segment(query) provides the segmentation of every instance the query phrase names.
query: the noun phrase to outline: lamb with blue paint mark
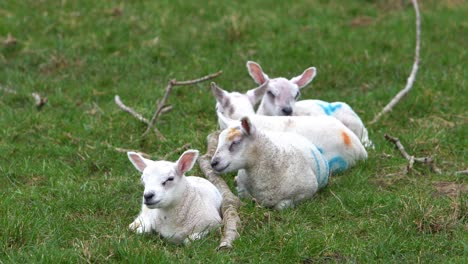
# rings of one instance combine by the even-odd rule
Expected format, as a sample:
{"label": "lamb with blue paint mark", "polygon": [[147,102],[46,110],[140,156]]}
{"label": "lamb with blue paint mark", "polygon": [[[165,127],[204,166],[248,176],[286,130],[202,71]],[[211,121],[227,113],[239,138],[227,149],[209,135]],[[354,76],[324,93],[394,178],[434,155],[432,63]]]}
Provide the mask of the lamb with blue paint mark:
{"label": "lamb with blue paint mark", "polygon": [[[345,170],[356,164],[359,160],[363,160],[367,158],[367,152],[355,134],[342,123],[333,117],[327,116],[265,116],[253,114],[247,116],[252,124],[259,129],[264,130],[295,133],[306,138],[310,142],[319,148],[323,155],[329,162],[331,172],[334,173]],[[221,127],[227,127],[240,126],[240,121],[227,118],[222,114],[218,112],[218,121],[222,123]]]}
{"label": "lamb with blue paint mark", "polygon": [[180,157],[177,162],[157,161],[146,159],[136,152],[128,152],[128,157],[137,170],[142,172],[141,180],[144,185],[143,202],[141,211],[138,217],[130,224],[129,228],[139,233],[157,232],[170,241],[176,243],[187,243],[192,240],[199,239],[208,233],[211,229],[221,225],[221,216],[220,212],[222,197],[217,188],[210,182],[203,178],[183,175],[192,168],[199,154],[197,150],[187,150]]}
{"label": "lamb with blue paint mark", "polygon": [[[319,100],[304,100],[298,101],[300,94],[300,90],[311,82],[314,78],[316,74],[316,68],[312,67],[308,68],[300,75],[289,80],[281,77],[271,79],[263,71],[261,67],[258,63],[248,60],[247,65],[248,71],[255,82],[261,85],[269,83],[262,98],[257,113],[261,115],[278,116],[287,116],[292,115],[301,116],[305,115],[312,116],[328,115],[338,119],[356,134],[366,148],[374,146],[368,136],[368,132],[362,121],[349,105],[343,102],[336,102],[330,103]],[[254,100],[259,100],[259,98],[254,98]]]}
{"label": "lamb with blue paint mark", "polygon": [[230,172],[239,170],[237,178],[237,187],[239,196],[245,198],[253,197],[260,204],[266,207],[272,207],[278,210],[293,206],[299,202],[309,199],[320,189],[327,185],[328,179],[330,173],[327,160],[323,157],[317,147],[304,137],[294,133],[284,132],[277,132],[259,129],[252,123],[248,117],[243,117],[239,124],[233,124],[221,132],[216,151],[212,159],[211,166],[220,173]]}

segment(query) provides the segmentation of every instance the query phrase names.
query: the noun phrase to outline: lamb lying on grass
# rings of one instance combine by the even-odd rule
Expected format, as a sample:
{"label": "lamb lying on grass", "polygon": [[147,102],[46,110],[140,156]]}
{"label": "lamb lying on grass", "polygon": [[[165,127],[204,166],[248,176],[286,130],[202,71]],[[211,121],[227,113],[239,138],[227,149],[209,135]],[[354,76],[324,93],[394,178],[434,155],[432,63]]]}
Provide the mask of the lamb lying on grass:
{"label": "lamb lying on grass", "polygon": [[[271,79],[263,71],[260,65],[252,61],[248,61],[247,66],[249,73],[256,83],[263,86],[266,82],[268,86],[265,90],[266,92],[262,95],[261,102],[257,111],[258,114],[271,116],[292,115],[300,116],[305,115],[313,116],[326,115],[331,116],[339,120],[358,136],[365,147],[372,147],[373,143],[368,139],[368,132],[362,121],[349,105],[343,102],[336,102],[330,103],[319,100],[305,100],[297,101],[300,95],[300,89],[306,86],[312,81],[316,74],[316,69],[313,67],[307,69],[300,75],[289,80],[281,77]],[[259,100],[259,98],[252,98],[253,102]]]}
{"label": "lamb lying on grass", "polygon": [[211,166],[217,171],[222,173],[240,170],[237,177],[237,187],[239,196],[244,198],[253,197],[257,202],[266,207],[272,207],[278,210],[293,206],[299,202],[310,198],[321,188],[327,185],[329,174],[328,163],[314,144],[310,143],[306,138],[294,133],[269,131],[258,129],[250,121],[248,117],[243,117],[240,125],[230,126],[221,132],[216,151],[212,159]]}
{"label": "lamb lying on grass", "polygon": [[141,179],[144,185],[143,202],[140,214],[128,227],[139,233],[157,232],[170,241],[177,243],[186,243],[204,236],[213,228],[221,224],[220,208],[222,201],[222,196],[216,187],[206,179],[193,176],[187,176],[183,174],[192,168],[199,154],[197,150],[187,150],[182,154],[177,162],[159,161],[154,161],[143,158],[140,154],[133,152],[128,152],[128,157],[138,171],[142,172]]}
{"label": "lamb lying on grass", "polygon": [[[327,116],[273,116],[249,115],[248,117],[251,123],[260,130],[268,130],[282,132],[290,132],[295,133],[304,137],[317,147],[325,158],[327,159],[332,173],[346,170],[355,164],[359,160],[363,160],[367,158],[367,152],[355,134],[335,118]],[[224,123],[221,127],[231,127],[240,126],[240,121],[227,118],[218,112],[218,121]]]}

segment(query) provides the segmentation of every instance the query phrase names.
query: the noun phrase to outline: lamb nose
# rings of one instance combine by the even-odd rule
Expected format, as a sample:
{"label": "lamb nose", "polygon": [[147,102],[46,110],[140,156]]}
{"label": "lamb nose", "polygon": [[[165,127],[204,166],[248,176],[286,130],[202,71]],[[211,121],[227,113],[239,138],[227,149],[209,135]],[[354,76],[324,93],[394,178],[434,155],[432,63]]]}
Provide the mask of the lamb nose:
{"label": "lamb nose", "polygon": [[154,193],[150,192],[152,193],[145,193],[144,196],[145,201],[146,200],[150,200],[154,197]]}
{"label": "lamb nose", "polygon": [[213,168],[217,166],[219,163],[219,161],[217,160],[213,160],[211,163],[211,167],[213,167]]}
{"label": "lamb nose", "polygon": [[292,113],[292,108],[290,107],[286,107],[282,109],[282,112],[286,115],[291,115]]}

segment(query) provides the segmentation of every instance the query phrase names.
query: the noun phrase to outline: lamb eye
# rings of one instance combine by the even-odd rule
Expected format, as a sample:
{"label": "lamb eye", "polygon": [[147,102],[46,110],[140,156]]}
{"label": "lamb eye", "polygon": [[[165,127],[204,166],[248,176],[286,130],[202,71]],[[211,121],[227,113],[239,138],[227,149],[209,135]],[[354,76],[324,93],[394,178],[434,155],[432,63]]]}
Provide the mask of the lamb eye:
{"label": "lamb eye", "polygon": [[229,148],[229,152],[230,150],[232,152],[236,145],[237,145],[241,142],[239,141],[234,141],[230,144]]}
{"label": "lamb eye", "polygon": [[173,181],[174,179],[174,177],[168,177],[170,178],[166,179],[167,180],[163,182],[162,185],[165,186],[167,182]]}
{"label": "lamb eye", "polygon": [[272,98],[276,97],[275,96],[271,91],[268,91],[267,94]]}
{"label": "lamb eye", "polygon": [[300,92],[297,92],[296,96],[295,97],[296,101],[300,96]]}

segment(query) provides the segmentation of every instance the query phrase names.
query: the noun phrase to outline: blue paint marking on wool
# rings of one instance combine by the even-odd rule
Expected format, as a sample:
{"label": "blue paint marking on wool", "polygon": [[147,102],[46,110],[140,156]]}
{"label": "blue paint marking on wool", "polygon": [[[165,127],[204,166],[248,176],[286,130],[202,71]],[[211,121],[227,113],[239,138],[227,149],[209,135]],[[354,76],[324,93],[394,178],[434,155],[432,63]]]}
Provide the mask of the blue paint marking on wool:
{"label": "blue paint marking on wool", "polygon": [[[318,187],[319,189],[325,187],[328,183],[329,170],[329,166],[327,161],[321,154],[320,157],[325,165],[325,170],[322,175],[321,169],[321,165],[314,150],[312,150],[312,154],[314,158],[317,168],[317,179]],[[319,148],[316,148],[320,151],[318,152],[321,152]]]}
{"label": "blue paint marking on wool", "polygon": [[343,106],[341,103],[318,103],[318,104],[324,111],[328,116],[333,115],[334,112],[339,109]]}
{"label": "blue paint marking on wool", "polygon": [[346,160],[345,160],[340,156],[336,156],[330,160],[329,163],[330,170],[333,172],[338,172],[346,170],[348,167]]}
{"label": "blue paint marking on wool", "polygon": [[318,151],[322,154],[323,154],[323,150],[322,149],[317,147]]}

